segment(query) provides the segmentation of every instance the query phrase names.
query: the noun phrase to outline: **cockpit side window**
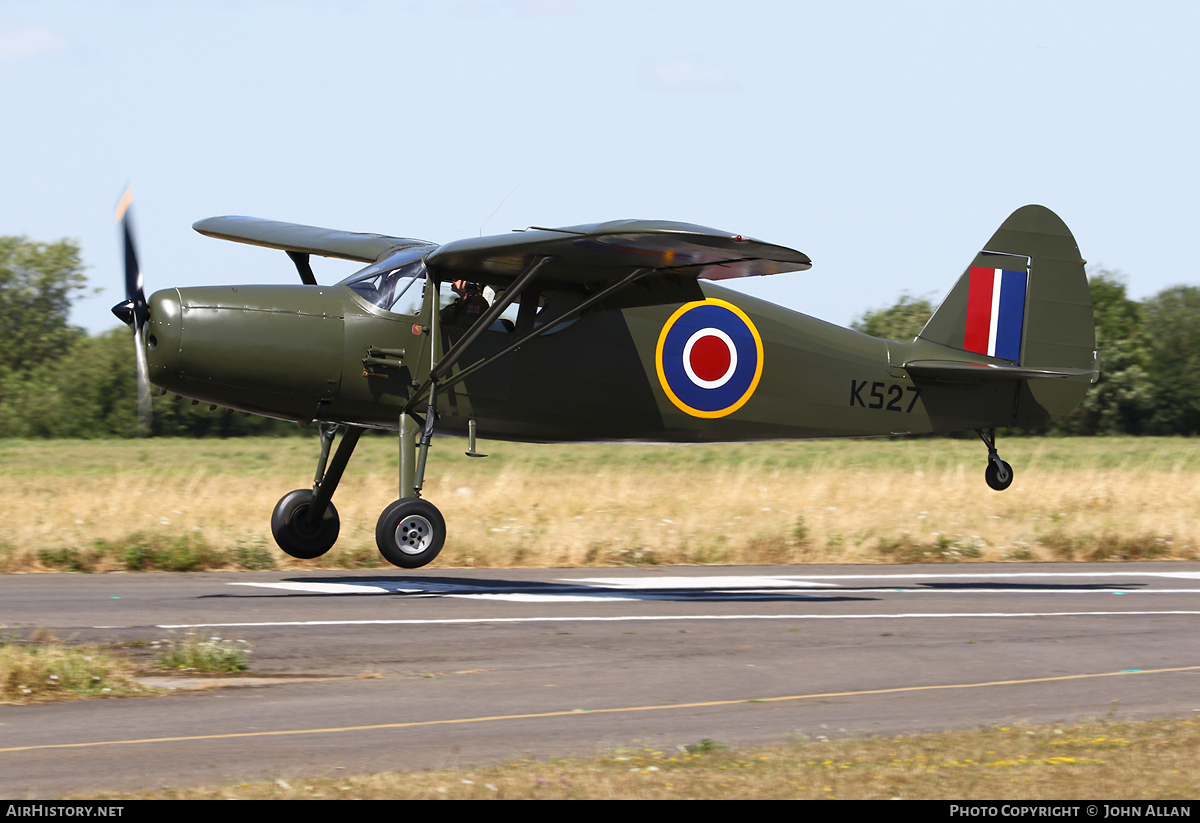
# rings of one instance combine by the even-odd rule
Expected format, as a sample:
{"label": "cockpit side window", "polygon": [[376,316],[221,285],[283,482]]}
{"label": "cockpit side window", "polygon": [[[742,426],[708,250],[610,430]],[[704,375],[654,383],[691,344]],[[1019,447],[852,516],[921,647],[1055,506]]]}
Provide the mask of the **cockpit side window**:
{"label": "cockpit side window", "polygon": [[375,263],[342,282],[364,300],[386,311],[412,316],[420,313],[424,288],[416,285],[419,281],[423,284],[425,277],[425,266],[423,258],[428,249],[407,250]]}

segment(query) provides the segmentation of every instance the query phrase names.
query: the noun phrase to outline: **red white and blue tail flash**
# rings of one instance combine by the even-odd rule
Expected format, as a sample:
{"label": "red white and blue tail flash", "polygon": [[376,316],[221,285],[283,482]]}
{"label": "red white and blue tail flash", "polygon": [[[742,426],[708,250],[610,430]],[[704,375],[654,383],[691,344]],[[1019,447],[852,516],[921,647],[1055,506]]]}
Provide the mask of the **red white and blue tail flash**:
{"label": "red white and blue tail flash", "polygon": [[1018,362],[1020,358],[1027,289],[1028,272],[978,267],[971,267],[964,341],[964,350]]}

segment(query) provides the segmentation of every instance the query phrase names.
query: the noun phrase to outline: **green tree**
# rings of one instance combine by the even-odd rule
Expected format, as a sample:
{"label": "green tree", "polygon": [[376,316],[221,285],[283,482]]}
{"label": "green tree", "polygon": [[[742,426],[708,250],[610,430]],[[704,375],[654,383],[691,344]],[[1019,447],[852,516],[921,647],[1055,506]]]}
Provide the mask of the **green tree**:
{"label": "green tree", "polygon": [[[67,322],[72,299],[83,289],[85,280],[78,245],[70,240],[42,244],[23,237],[0,237],[0,437],[132,437],[136,435],[137,386],[133,340],[128,328],[117,328],[93,337]],[[257,417],[246,417],[155,394],[153,434],[183,436],[239,436],[249,434],[289,434],[299,431],[294,424]]]}
{"label": "green tree", "polygon": [[1180,285],[1166,289],[1145,301],[1144,312],[1147,347],[1147,367],[1150,381],[1154,387],[1154,403],[1147,430],[1156,434],[1200,434],[1200,287]]}
{"label": "green tree", "polygon": [[77,243],[66,239],[53,243],[39,243],[24,237],[1,236],[0,242],[0,373],[18,372],[29,369],[61,355],[68,346],[83,334],[80,330],[69,325],[68,318],[72,297],[85,286],[84,268]]}
{"label": "green tree", "polygon": [[[137,401],[136,368],[132,336],[127,328],[119,327],[95,336],[80,336],[62,351],[59,357],[20,372],[11,372],[0,379],[0,437],[53,438],[89,438],[134,437],[137,433]],[[152,396],[153,412],[152,435],[185,437],[311,434],[288,422],[230,412],[166,395],[159,395],[155,389]]]}
{"label": "green tree", "polygon": [[876,337],[900,341],[909,341],[916,337],[932,315],[934,308],[927,298],[915,298],[905,292],[894,305],[888,308],[867,311],[860,317],[851,323],[851,329]]}
{"label": "green tree", "polygon": [[127,329],[121,328],[94,337],[80,336],[61,351],[58,357],[19,372],[11,372],[5,377],[0,396],[0,431],[11,437],[128,437],[136,434],[136,378],[131,336]]}
{"label": "green tree", "polygon": [[1074,434],[1138,434],[1144,432],[1156,402],[1156,394],[1149,370],[1149,349],[1143,327],[1143,306],[1128,297],[1124,276],[1117,272],[1098,270],[1089,277],[1089,287],[1092,299],[1101,374],[1075,413],[1051,430],[1057,433]]}

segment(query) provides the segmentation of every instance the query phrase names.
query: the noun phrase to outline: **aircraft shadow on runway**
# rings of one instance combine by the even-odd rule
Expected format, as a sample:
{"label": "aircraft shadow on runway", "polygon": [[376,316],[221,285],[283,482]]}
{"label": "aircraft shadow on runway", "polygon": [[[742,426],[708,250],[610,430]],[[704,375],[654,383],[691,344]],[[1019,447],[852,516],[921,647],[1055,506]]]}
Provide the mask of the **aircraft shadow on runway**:
{"label": "aircraft shadow on runway", "polygon": [[[377,578],[330,576],[286,579],[272,584],[248,583],[236,584],[270,589],[272,594],[263,593],[259,596],[328,597],[374,595],[397,595],[405,597],[450,597],[533,602],[575,602],[617,600],[724,602],[774,602],[878,600],[872,596],[849,596],[825,589],[814,590],[799,584],[794,588],[780,586],[758,587],[708,586],[680,587],[662,586],[632,587],[478,578],[381,576]],[[239,593],[235,595],[210,595],[214,597],[246,596],[250,593]]]}

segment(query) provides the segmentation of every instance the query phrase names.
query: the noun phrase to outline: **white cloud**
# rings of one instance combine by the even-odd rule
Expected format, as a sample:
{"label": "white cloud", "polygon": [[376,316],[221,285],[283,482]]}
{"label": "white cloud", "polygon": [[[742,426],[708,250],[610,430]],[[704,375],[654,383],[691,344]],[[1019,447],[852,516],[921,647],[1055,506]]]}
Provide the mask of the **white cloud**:
{"label": "white cloud", "polygon": [[692,57],[680,57],[665,61],[651,64],[647,67],[649,75],[654,84],[665,90],[676,92],[694,92],[733,91],[736,87],[734,81],[721,69]]}
{"label": "white cloud", "polygon": [[13,64],[35,59],[65,54],[70,48],[68,41],[57,33],[43,26],[29,26],[16,29],[0,30],[0,64]]}

